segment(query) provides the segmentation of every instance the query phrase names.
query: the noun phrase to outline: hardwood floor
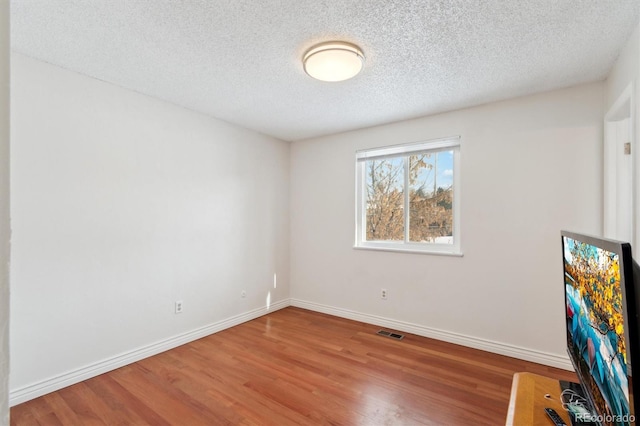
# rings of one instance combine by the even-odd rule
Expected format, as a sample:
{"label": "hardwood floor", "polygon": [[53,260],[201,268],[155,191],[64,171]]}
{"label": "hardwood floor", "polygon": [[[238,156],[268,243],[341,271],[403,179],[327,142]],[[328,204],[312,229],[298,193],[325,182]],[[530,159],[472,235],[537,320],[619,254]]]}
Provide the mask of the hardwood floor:
{"label": "hardwood floor", "polygon": [[408,334],[401,342],[377,335],[378,327],[296,308],[290,307],[265,316],[14,407],[10,411],[12,425],[314,425],[490,425],[505,424],[513,372],[527,371],[567,380],[575,380],[574,373]]}

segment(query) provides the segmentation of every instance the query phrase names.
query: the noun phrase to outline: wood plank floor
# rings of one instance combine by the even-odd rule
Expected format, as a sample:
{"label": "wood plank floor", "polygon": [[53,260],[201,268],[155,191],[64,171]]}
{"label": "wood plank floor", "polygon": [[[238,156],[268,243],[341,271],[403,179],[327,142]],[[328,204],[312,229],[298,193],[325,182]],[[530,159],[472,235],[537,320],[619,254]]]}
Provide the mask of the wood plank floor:
{"label": "wood plank floor", "polygon": [[491,425],[505,424],[513,372],[527,371],[567,380],[575,380],[573,373],[409,334],[401,341],[375,335],[379,327],[290,307],[268,315],[16,406],[10,412],[12,425],[363,425]]}

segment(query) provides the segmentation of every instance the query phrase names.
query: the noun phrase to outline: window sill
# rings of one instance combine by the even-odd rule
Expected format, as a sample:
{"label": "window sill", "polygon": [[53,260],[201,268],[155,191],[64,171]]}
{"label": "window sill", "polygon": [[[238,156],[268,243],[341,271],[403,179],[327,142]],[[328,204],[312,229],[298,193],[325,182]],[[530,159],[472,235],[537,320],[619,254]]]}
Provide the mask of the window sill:
{"label": "window sill", "polygon": [[429,255],[447,256],[454,257],[464,257],[462,252],[429,250],[421,250],[398,248],[381,247],[363,246],[353,246],[354,249],[359,250],[365,250],[380,251],[400,253],[420,254]]}

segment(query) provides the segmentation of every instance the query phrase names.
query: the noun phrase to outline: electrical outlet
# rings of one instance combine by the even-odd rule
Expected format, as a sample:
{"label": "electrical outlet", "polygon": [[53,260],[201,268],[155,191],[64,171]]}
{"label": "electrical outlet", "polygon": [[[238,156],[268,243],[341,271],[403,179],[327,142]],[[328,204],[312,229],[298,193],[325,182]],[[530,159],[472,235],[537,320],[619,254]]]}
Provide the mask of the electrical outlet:
{"label": "electrical outlet", "polygon": [[388,295],[388,294],[387,290],[383,288],[382,290],[381,288],[381,294],[380,292],[381,298],[381,299],[386,300]]}
{"label": "electrical outlet", "polygon": [[183,309],[183,301],[176,301],[175,304],[175,314],[177,314],[182,313]]}
{"label": "electrical outlet", "polygon": [[244,298],[246,297],[246,292],[244,289],[241,293],[241,297]]}

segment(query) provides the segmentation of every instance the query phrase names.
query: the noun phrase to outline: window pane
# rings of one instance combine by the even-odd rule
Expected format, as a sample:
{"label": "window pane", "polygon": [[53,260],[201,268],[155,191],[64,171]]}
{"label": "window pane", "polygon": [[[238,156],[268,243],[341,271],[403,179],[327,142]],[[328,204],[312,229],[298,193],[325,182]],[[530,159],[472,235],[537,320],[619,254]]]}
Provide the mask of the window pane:
{"label": "window pane", "polygon": [[404,158],[391,158],[389,159],[371,160],[365,162],[366,204],[366,241],[404,241]]}
{"label": "window pane", "polygon": [[409,201],[410,217],[409,240],[413,242],[425,242],[447,244],[453,244],[453,151],[440,151],[440,152],[409,155]]}

